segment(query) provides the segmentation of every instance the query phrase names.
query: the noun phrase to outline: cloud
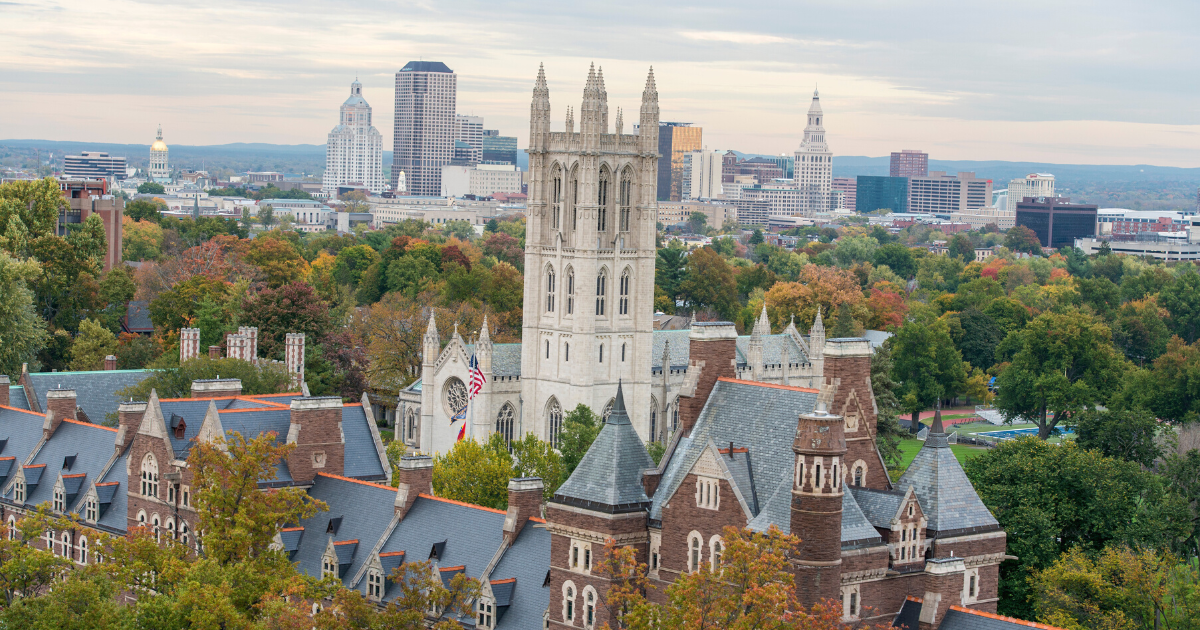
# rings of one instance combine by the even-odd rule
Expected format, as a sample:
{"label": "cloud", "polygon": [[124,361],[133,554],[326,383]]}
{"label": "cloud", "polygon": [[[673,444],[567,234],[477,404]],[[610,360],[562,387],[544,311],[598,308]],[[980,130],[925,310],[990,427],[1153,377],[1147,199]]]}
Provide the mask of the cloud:
{"label": "cloud", "polygon": [[688,39],[700,41],[725,42],[739,44],[767,44],[798,43],[795,39],[760,33],[717,31],[681,31],[679,34]]}

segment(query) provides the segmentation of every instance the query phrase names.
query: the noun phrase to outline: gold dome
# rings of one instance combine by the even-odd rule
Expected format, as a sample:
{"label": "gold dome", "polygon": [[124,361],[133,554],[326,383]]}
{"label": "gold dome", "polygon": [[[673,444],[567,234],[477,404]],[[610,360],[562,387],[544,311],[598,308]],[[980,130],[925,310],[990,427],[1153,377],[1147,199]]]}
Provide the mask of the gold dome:
{"label": "gold dome", "polygon": [[169,150],[167,146],[160,138],[153,143],[151,147],[151,151],[166,151]]}

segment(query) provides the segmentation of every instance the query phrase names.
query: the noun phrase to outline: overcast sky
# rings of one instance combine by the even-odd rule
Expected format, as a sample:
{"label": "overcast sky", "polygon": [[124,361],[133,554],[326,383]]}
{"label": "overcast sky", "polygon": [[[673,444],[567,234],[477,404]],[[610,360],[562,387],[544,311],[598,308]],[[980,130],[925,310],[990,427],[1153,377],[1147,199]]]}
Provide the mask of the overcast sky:
{"label": "overcast sky", "polygon": [[458,74],[458,112],[485,116],[485,126],[527,141],[530,93],[539,61],[546,64],[555,124],[560,129],[567,105],[578,107],[589,62],[603,66],[611,108],[624,107],[628,129],[636,115],[646,70],[655,67],[663,119],[697,123],[708,148],[767,153],[793,152],[798,145],[814,84],[820,87],[829,144],[835,155],[882,155],[904,148],[927,150],[933,158],[1111,164],[1200,165],[1200,1],[1107,0],[964,2],[913,0],[829,0],[814,2],[653,1],[589,3],[539,0],[512,1],[264,0],[145,1],[129,0],[0,0],[0,137],[149,144],[160,121],[168,144],[250,142],[323,144],[356,75],[362,82],[387,148],[391,147],[394,73],[410,59],[443,60]]}

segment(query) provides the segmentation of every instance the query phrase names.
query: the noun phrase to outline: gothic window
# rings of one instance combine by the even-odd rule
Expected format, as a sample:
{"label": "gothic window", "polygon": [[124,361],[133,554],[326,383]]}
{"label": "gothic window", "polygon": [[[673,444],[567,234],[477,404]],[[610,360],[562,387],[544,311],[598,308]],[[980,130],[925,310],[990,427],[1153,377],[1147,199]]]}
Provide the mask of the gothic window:
{"label": "gothic window", "polygon": [[620,184],[619,200],[620,206],[619,231],[625,232],[629,231],[631,211],[631,194],[632,182],[629,178],[630,176],[627,171]]}
{"label": "gothic window", "polygon": [[560,222],[562,207],[562,187],[563,183],[561,171],[557,165],[554,170],[552,182],[552,227],[556,229],[560,228]]}
{"label": "gothic window", "polygon": [[570,347],[569,343],[565,343],[564,346],[564,361],[569,363]]}
{"label": "gothic window", "polygon": [[186,521],[180,521],[180,536],[179,540],[183,546],[188,547],[190,542],[190,529]]}
{"label": "gothic window", "polygon": [[629,311],[629,299],[631,278],[629,270],[627,268],[621,275],[619,286],[619,314],[623,315],[627,315]]}
{"label": "gothic window", "polygon": [[550,343],[548,339],[545,343],[545,358],[548,359],[550,358]]}
{"label": "gothic window", "polygon": [[596,316],[603,316],[605,312],[606,282],[606,276],[603,271],[597,276],[596,285]]}
{"label": "gothic window", "polygon": [[548,268],[546,284],[547,293],[546,302],[546,312],[554,312],[555,284],[555,275],[552,268]]}
{"label": "gothic window", "polygon": [[8,529],[7,534],[8,540],[15,540],[16,536],[16,522],[15,517],[10,515],[8,522]]}
{"label": "gothic window", "polygon": [[585,590],[585,617],[584,624],[585,628],[590,628],[594,627],[595,615],[596,595],[593,589],[589,585]]}
{"label": "gothic window", "polygon": [[625,363],[626,357],[625,359],[626,353],[626,344],[622,343],[621,350],[621,361]]}
{"label": "gothic window", "polygon": [[493,609],[493,601],[487,598],[480,598],[478,604],[477,627],[486,630],[492,629]]}
{"label": "gothic window", "polygon": [[506,402],[502,407],[497,417],[495,431],[504,437],[506,443],[511,444],[513,437],[514,413],[514,409],[511,403]]}
{"label": "gothic window", "polygon": [[710,554],[711,570],[715,573],[721,571],[721,567],[723,547],[720,535],[715,535],[710,540]]}
{"label": "gothic window", "polygon": [[465,413],[468,402],[468,393],[465,384],[455,376],[448,379],[444,388],[444,403],[446,410],[451,418],[460,419],[465,418]]}
{"label": "gothic window", "polygon": [[176,526],[173,518],[168,518],[166,525],[167,534],[170,539],[175,539],[175,530]]}
{"label": "gothic window", "polygon": [[87,537],[81,537],[79,541],[78,550],[78,561],[82,564],[87,564],[89,560],[89,547]]}
{"label": "gothic window", "polygon": [[698,477],[696,484],[696,502],[697,506],[704,509],[719,510],[720,490],[718,480],[707,477]]}
{"label": "gothic window", "polygon": [[157,542],[161,543],[162,539],[161,534],[161,520],[158,514],[154,514],[151,518],[151,526]]}
{"label": "gothic window", "polygon": [[53,509],[58,512],[62,512],[65,511],[65,494],[63,489],[59,487],[55,487],[53,495]]}
{"label": "gothic window", "polygon": [[608,198],[609,175],[607,170],[602,170],[599,177],[597,204],[598,204],[597,215],[597,231],[601,233],[605,232],[607,227],[606,223]]}
{"label": "gothic window", "polygon": [[614,404],[614,399],[610,399],[606,404],[603,410],[602,419],[606,422],[610,416],[612,412]]}
{"label": "gothic window", "polygon": [[155,457],[152,453],[147,453],[142,462],[141,471],[141,495],[158,498],[158,485],[159,475],[158,468]]}
{"label": "gothic window", "polygon": [[578,211],[579,183],[577,179],[572,181],[573,194],[572,207],[572,230],[577,230]]}
{"label": "gothic window", "polygon": [[65,558],[71,558],[73,554],[72,551],[72,541],[70,532],[63,532],[61,536],[61,555]]}
{"label": "gothic window", "polygon": [[854,485],[860,487],[863,485],[863,481],[864,471],[862,466],[855,467],[854,478]]}
{"label": "gothic window", "polygon": [[563,591],[563,606],[562,617],[565,622],[573,625],[575,608],[575,598],[576,592],[573,583],[569,581],[564,584]]}
{"label": "gothic window", "polygon": [[678,397],[672,407],[671,431],[677,431],[679,428],[679,402]]}
{"label": "gothic window", "polygon": [[566,314],[569,315],[573,314],[574,290],[574,274],[572,268],[568,267],[566,278]]}
{"label": "gothic window", "polygon": [[368,573],[367,595],[370,600],[378,601],[382,599],[383,585],[383,577],[381,572],[372,568]]}
{"label": "gothic window", "polygon": [[657,441],[658,419],[658,405],[656,400],[652,396],[649,420],[650,418],[649,431],[649,441]]}
{"label": "gothic window", "polygon": [[701,557],[701,550],[702,544],[700,534],[696,532],[692,532],[689,536],[688,572],[693,572],[698,571],[700,567]]}
{"label": "gothic window", "polygon": [[407,426],[407,436],[409,441],[412,442],[417,439],[417,416],[416,411],[412,409],[408,409],[406,412]]}
{"label": "gothic window", "polygon": [[562,426],[563,414],[560,404],[556,399],[552,398],[547,406],[547,412],[548,440],[553,447],[558,448]]}
{"label": "gothic window", "polygon": [[599,346],[599,363],[603,363],[604,355],[604,345],[601,343]]}

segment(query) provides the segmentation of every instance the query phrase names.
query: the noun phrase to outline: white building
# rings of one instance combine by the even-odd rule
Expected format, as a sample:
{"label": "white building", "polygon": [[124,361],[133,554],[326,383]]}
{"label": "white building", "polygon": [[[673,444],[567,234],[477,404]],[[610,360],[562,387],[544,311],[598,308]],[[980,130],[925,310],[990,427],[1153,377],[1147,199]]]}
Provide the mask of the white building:
{"label": "white building", "polygon": [[801,192],[800,199],[800,211],[803,216],[811,216],[816,213],[828,210],[830,206],[830,194],[832,186],[832,155],[826,142],[822,109],[820,105],[818,92],[814,90],[814,95],[807,116],[807,124],[804,130],[804,137],[799,150],[795,153],[794,174],[793,178],[796,186]]}
{"label": "white building", "polygon": [[683,190],[683,196],[685,200],[706,200],[723,198],[722,176],[723,170],[723,152],[703,150],[705,151],[694,151],[684,157],[688,171]]}
{"label": "white building", "polygon": [[1010,181],[1006,198],[1007,210],[1015,212],[1017,206],[1024,198],[1055,197],[1055,178],[1053,174],[1037,173],[1032,173],[1021,179],[1014,179]]}
{"label": "white building", "polygon": [[983,207],[979,208],[969,208],[948,214],[950,221],[957,223],[968,223],[973,230],[981,229],[990,224],[994,224],[1001,230],[1008,230],[1015,226],[1015,211],[994,207]]}
{"label": "white building", "polygon": [[[479,116],[469,116],[460,114],[455,116],[458,129],[457,140],[464,142],[471,146],[471,155],[470,160],[473,165],[482,162],[482,143],[484,119]],[[447,193],[443,186],[443,195]]]}
{"label": "white building", "polygon": [[458,165],[446,165],[442,167],[441,183],[443,195],[447,197],[460,197],[469,194],[479,197],[489,196],[497,192],[518,193],[522,190],[522,172],[513,164],[479,164],[474,166]]}
{"label": "white building", "polygon": [[258,202],[258,208],[252,210],[256,214],[262,208],[269,205],[273,210],[273,216],[277,221],[284,217],[289,217],[294,223],[296,231],[307,232],[320,232],[334,227],[334,215],[332,209],[320,202],[312,200],[282,199],[265,199]]}
{"label": "white building", "polygon": [[326,166],[321,191],[335,199],[338,186],[348,184],[361,184],[373,193],[380,193],[386,188],[382,166],[382,135],[372,124],[372,109],[362,96],[362,84],[356,80],[351,85],[351,96],[341,105],[339,124],[328,133]]}
{"label": "white building", "polygon": [[171,174],[168,156],[169,150],[167,145],[163,141],[161,125],[159,125],[156,137],[156,141],[152,144],[150,151],[149,172],[150,179],[155,182],[162,183],[170,183],[171,179]]}

